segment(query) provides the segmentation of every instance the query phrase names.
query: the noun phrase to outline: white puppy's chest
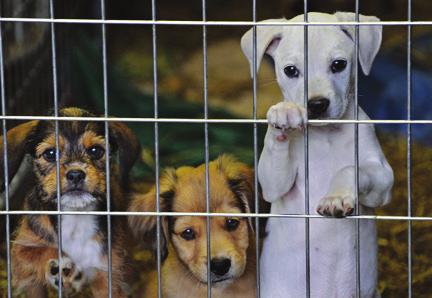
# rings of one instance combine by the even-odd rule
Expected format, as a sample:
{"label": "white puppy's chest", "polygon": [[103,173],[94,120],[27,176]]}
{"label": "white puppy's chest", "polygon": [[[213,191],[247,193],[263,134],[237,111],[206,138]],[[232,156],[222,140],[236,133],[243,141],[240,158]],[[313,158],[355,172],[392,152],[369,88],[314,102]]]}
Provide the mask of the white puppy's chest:
{"label": "white puppy's chest", "polygon": [[62,249],[72,260],[79,269],[84,271],[84,273],[89,277],[95,274],[95,269],[104,270],[106,269],[102,261],[102,248],[100,243],[95,240],[97,229],[97,220],[95,216],[91,215],[62,215]]}
{"label": "white puppy's chest", "polygon": [[[309,214],[315,214],[315,210],[320,199],[325,195],[329,188],[331,180],[337,171],[348,165],[354,165],[354,143],[348,141],[343,133],[339,131],[340,137],[332,136],[328,132],[326,136],[313,130],[313,128],[309,130],[308,157],[308,162],[309,210]],[[278,201],[272,204],[273,212],[282,213],[289,212],[295,214],[301,214],[305,213],[305,181],[306,179],[304,149],[304,140],[302,137],[292,141],[291,150],[291,158],[296,161],[298,169],[293,189],[286,196],[286,200],[282,201]],[[351,126],[343,129],[353,133],[354,129],[350,130]]]}
{"label": "white puppy's chest", "polygon": [[[311,297],[355,297],[356,259],[356,228],[355,221],[348,219],[328,219],[321,218],[309,220],[309,257],[311,272]],[[306,288],[305,279],[306,269],[305,250],[306,244],[304,219],[286,219],[270,218],[266,229],[268,234],[265,240],[261,262],[263,289],[262,296],[275,297],[304,297]],[[350,125],[345,125],[341,130],[322,133],[313,127],[309,129],[308,157],[309,214],[316,214],[315,210],[319,201],[328,191],[333,177],[340,169],[355,164],[354,153],[355,145],[353,141],[354,128]],[[296,162],[297,170],[292,189],[279,200],[272,202],[271,213],[282,214],[305,214],[305,182],[306,178],[304,158],[304,138],[293,139],[290,148],[290,157]],[[376,251],[375,222],[363,220],[360,224],[360,249],[362,289],[365,293],[373,292],[376,282]],[[365,135],[364,131],[360,130],[359,153],[364,154],[369,151],[362,139]],[[346,182],[354,184],[354,179]],[[333,287],[337,283],[341,287]],[[360,158],[359,166],[363,165]]]}

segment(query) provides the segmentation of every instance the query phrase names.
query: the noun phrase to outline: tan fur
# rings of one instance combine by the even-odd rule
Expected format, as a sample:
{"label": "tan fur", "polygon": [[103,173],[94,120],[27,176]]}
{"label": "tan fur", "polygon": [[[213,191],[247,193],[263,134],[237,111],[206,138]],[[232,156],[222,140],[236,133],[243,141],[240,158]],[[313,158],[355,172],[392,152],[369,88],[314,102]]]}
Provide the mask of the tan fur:
{"label": "tan fur", "polygon": [[[163,218],[162,223],[164,234],[168,241],[168,255],[162,266],[162,291],[163,297],[172,298],[183,298],[207,297],[207,252],[206,217],[177,216],[171,228],[168,232],[168,218]],[[231,267],[235,273],[230,280],[219,283],[214,283],[212,287],[212,297],[220,298],[235,297],[255,297],[256,278],[255,263],[255,237],[248,218],[237,218],[240,224],[236,230],[230,231],[226,229],[225,222],[229,217],[212,217],[210,221],[211,241],[211,258],[228,256],[231,260]],[[233,180],[238,183],[246,208],[250,212],[253,195],[253,172],[245,165],[228,156],[224,155],[209,164],[210,200],[210,206],[211,212],[225,213],[242,213],[239,204],[239,199],[228,183]],[[184,167],[174,170],[169,170],[160,178],[161,211],[184,212],[206,212],[205,164],[196,168]],[[155,217],[148,217],[134,216],[129,219],[130,224],[136,235],[148,234],[155,226]],[[136,196],[133,201],[130,210],[137,211],[155,211],[155,190],[153,189],[150,193]],[[157,271],[151,271],[143,297],[157,297]],[[196,234],[196,239],[188,241],[181,237],[181,232],[192,227]],[[174,196],[171,203],[163,194],[173,190]]]}

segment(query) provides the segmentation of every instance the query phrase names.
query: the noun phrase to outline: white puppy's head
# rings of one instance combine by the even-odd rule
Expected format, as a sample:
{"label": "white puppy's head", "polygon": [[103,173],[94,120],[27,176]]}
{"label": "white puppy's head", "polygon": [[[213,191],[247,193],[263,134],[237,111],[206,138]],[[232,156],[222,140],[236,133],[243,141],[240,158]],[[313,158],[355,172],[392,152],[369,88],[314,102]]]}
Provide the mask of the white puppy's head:
{"label": "white puppy's head", "polygon": [[[308,118],[313,119],[338,119],[344,117],[353,95],[353,87],[355,52],[355,27],[345,25],[329,26],[308,26]],[[304,18],[303,14],[289,20],[282,19],[267,20],[263,22],[287,22],[287,26],[257,26],[256,66],[257,72],[264,54],[270,55],[274,61],[276,77],[285,99],[303,105],[304,101],[304,76],[305,72],[304,45],[304,26],[289,25],[290,22],[302,22]],[[364,73],[369,74],[374,59],[380,47],[382,34],[382,26],[359,26],[359,61]],[[355,21],[355,13],[339,12],[334,14],[308,13],[308,22],[346,22]],[[242,36],[241,45],[244,53],[249,60],[252,76],[253,74],[253,28]],[[360,15],[360,22],[374,22],[379,21],[377,17]]]}

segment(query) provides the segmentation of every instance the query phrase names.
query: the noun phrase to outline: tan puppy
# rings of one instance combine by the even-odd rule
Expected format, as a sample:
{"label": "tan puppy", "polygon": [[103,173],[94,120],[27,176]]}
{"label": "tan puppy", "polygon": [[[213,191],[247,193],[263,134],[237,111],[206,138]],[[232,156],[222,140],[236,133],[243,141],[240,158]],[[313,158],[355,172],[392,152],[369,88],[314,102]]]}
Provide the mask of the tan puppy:
{"label": "tan puppy", "polygon": [[[207,250],[206,217],[180,216],[161,217],[163,240],[161,244],[163,261],[161,276],[163,297],[183,298],[206,297],[207,293]],[[210,217],[211,243],[211,271],[212,297],[255,297],[256,280],[255,263],[255,238],[250,219],[243,217],[231,217]],[[210,210],[217,213],[250,213],[254,196],[253,185],[253,171],[245,165],[228,156],[224,155],[209,163]],[[176,170],[172,169],[165,171],[160,180],[160,203],[161,211],[170,212],[206,212],[205,164],[198,167],[182,167]],[[130,225],[139,239],[155,236],[156,216],[135,216],[129,218]],[[155,188],[147,194],[135,196],[130,211],[155,211]],[[157,297],[157,273],[155,269],[150,274],[143,297]]]}

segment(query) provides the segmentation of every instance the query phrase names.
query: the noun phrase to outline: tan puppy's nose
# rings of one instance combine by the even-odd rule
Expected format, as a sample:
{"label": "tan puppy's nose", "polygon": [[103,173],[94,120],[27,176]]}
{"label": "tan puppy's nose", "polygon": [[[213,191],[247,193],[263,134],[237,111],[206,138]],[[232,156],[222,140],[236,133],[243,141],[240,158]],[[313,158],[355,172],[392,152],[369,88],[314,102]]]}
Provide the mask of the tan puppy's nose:
{"label": "tan puppy's nose", "polygon": [[211,267],[211,272],[218,276],[222,276],[226,274],[229,270],[231,266],[231,260],[227,258],[212,258],[210,265]]}
{"label": "tan puppy's nose", "polygon": [[330,103],[329,99],[322,97],[315,97],[317,98],[313,98],[308,101],[308,118],[310,119],[314,119],[319,118],[322,114],[326,112],[328,108]]}

